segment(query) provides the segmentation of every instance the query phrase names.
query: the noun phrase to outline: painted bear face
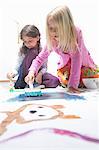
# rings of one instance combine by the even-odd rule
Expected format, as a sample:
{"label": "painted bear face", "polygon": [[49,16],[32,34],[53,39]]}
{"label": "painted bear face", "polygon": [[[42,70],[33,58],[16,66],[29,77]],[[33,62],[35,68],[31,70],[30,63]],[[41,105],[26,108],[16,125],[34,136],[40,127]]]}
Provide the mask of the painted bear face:
{"label": "painted bear face", "polygon": [[25,120],[36,120],[34,121],[38,120],[42,120],[51,119],[54,117],[58,116],[59,112],[55,109],[54,109],[51,107],[44,105],[35,104],[33,105],[27,106],[20,114],[20,116],[24,117]]}

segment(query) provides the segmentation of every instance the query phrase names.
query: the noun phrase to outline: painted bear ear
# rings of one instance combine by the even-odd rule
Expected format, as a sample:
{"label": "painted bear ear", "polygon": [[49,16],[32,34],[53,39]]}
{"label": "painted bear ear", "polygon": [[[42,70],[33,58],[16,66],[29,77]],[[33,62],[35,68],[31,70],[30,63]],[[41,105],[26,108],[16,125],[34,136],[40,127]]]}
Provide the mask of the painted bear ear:
{"label": "painted bear ear", "polygon": [[86,86],[84,87],[91,89],[95,89],[99,87],[99,78],[83,78],[82,80],[84,85]]}
{"label": "painted bear ear", "polygon": [[59,118],[66,119],[80,119],[80,116],[72,115],[62,115],[64,116],[60,116]]}
{"label": "painted bear ear", "polygon": [[57,110],[58,109],[66,108],[62,105],[51,105],[50,107]]}

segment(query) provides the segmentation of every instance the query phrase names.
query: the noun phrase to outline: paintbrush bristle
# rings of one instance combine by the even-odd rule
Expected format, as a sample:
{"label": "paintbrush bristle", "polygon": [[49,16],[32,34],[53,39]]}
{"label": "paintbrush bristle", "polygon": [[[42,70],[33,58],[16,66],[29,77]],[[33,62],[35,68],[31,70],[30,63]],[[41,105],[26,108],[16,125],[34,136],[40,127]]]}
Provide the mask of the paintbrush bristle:
{"label": "paintbrush bristle", "polygon": [[25,92],[25,96],[27,97],[31,97],[42,96],[42,92],[40,91],[32,91],[28,92]]}

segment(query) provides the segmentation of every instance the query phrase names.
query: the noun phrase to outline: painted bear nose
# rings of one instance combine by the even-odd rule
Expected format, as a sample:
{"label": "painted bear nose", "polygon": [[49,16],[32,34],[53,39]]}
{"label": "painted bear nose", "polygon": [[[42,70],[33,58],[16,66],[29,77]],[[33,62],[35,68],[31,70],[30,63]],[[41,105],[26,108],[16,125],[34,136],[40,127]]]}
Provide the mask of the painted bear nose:
{"label": "painted bear nose", "polygon": [[31,109],[30,113],[36,113],[38,111],[32,110]]}

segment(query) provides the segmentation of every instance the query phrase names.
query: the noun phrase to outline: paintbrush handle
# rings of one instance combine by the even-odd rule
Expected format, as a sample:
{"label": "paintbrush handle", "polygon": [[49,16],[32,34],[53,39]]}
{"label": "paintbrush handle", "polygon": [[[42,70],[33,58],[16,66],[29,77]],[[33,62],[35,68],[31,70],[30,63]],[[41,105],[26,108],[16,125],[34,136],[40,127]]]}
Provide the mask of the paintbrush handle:
{"label": "paintbrush handle", "polygon": [[33,83],[29,82],[29,88],[32,89],[34,88]]}
{"label": "paintbrush handle", "polygon": [[14,87],[14,82],[11,80],[10,79],[9,83],[10,81],[9,86],[10,91],[13,91]]}

